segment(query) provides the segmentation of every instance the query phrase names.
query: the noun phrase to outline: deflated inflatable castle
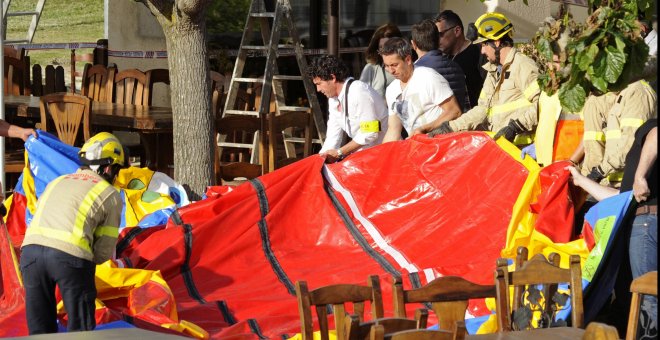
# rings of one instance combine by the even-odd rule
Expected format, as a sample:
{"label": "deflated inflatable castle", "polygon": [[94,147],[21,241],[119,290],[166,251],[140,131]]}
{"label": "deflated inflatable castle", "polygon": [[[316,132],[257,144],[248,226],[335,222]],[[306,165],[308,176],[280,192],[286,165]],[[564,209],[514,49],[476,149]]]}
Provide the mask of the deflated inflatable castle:
{"label": "deflated inflatable castle", "polygon": [[[568,253],[581,256],[587,322],[590,310],[599,310],[613,283],[605,278],[614,239],[631,200],[630,191],[601,202],[589,211],[581,228],[574,228],[574,209],[568,171],[562,161],[541,169],[530,157],[520,160],[520,150],[503,139],[496,142],[485,132],[447,134],[432,138],[420,135],[404,141],[383,144],[354,154],[340,162],[325,166],[323,157],[315,155],[233,188],[210,187],[205,199],[191,204],[180,186],[164,174],[137,168],[124,169],[114,184],[123,196],[124,210],[115,260],[97,266],[97,328],[134,327],[201,338],[286,338],[300,335],[300,322],[294,288],[296,280],[306,280],[310,288],[337,283],[363,284],[372,273],[380,277],[386,316],[392,316],[392,276],[402,276],[405,289],[417,288],[440,276],[459,276],[479,284],[492,284],[497,258],[514,258],[518,246],[527,246],[530,254],[558,252],[562,257],[561,267],[568,267]],[[78,167],[76,149],[65,145],[41,131],[38,138],[26,142],[27,165],[13,195],[5,202],[8,212],[0,234],[1,297],[0,302],[0,337],[27,335],[22,285],[17,264],[22,238],[41,193],[49,181]],[[469,333],[495,332],[494,301],[471,301],[466,322]],[[66,325],[66,314],[60,302],[60,325]]]}

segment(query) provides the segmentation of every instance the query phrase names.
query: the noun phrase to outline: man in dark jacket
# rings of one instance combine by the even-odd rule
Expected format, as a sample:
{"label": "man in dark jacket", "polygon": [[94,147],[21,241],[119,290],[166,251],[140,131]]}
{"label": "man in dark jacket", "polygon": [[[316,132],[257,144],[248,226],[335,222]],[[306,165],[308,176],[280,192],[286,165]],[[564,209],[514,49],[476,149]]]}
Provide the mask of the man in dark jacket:
{"label": "man in dark jacket", "polygon": [[461,108],[462,112],[467,112],[471,107],[467,92],[465,75],[459,64],[458,64],[442,54],[439,49],[439,33],[433,21],[425,19],[412,26],[412,42],[412,46],[418,56],[415,66],[420,66],[432,68],[447,80]]}

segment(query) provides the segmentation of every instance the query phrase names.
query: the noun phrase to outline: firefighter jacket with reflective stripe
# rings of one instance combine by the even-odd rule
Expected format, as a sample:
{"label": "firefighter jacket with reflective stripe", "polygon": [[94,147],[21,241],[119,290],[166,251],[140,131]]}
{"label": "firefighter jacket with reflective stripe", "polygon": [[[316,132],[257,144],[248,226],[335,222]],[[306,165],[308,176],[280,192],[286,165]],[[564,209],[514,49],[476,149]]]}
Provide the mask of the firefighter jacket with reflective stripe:
{"label": "firefighter jacket with reflective stripe", "polygon": [[459,131],[485,129],[496,132],[508,125],[510,120],[517,119],[528,132],[533,131],[538,121],[537,103],[540,92],[537,81],[538,69],[533,60],[512,48],[508,54],[499,73],[496,65],[488,63],[482,67],[488,72],[478,101],[478,105],[449,123],[453,131]]}
{"label": "firefighter jacket with reflective stripe", "polygon": [[624,89],[618,93],[609,93],[599,96],[590,96],[585,103],[584,112],[584,145],[585,157],[581,171],[585,175],[591,172],[592,167],[600,166],[603,173],[611,182],[621,182],[626,155],[634,142],[635,132],[644,122],[653,117],[657,117],[656,94],[646,81],[641,80],[630,84]]}
{"label": "firefighter jacket with reflective stripe", "polygon": [[58,177],[48,185],[38,201],[36,211],[32,220],[26,231],[23,246],[35,244],[57,249],[73,256],[92,261],[98,264],[112,258],[116,244],[122,209],[122,202],[119,192],[111,185],[96,173],[88,169],[84,170],[80,169],[76,173]]}

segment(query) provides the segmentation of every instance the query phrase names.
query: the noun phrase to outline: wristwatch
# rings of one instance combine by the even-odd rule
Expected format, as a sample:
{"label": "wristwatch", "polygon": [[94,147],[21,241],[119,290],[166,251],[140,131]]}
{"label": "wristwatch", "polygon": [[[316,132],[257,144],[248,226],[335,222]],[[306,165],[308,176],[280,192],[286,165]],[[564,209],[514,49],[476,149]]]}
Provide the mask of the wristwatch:
{"label": "wristwatch", "polygon": [[345,156],[341,150],[341,148],[339,148],[337,149],[338,159],[343,159]]}

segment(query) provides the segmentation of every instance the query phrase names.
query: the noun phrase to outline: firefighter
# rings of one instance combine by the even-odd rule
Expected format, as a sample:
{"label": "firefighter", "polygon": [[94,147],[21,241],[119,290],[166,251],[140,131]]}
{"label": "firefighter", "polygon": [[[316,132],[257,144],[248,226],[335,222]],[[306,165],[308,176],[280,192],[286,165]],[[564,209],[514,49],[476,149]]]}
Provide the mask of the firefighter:
{"label": "firefighter", "polygon": [[119,192],[111,185],[124,163],[124,152],[122,146],[115,136],[104,131],[89,139],[80,150],[79,155],[82,165],[75,173],[61,176],[50,182],[39,199],[35,214],[26,232],[21,250],[20,267],[25,289],[27,323],[30,334],[53,333],[58,332],[56,308],[55,286],[58,285],[68,316],[67,331],[93,330],[95,326],[95,309],[96,289],[94,280],[96,265],[113,258],[121,216],[122,202]]}
{"label": "firefighter", "polygon": [[584,107],[584,133],[583,142],[585,155],[581,170],[582,174],[599,183],[616,187],[622,178],[626,155],[630,149],[634,140],[636,130],[647,120],[657,116],[656,95],[650,85],[643,79],[630,84],[620,92],[609,92],[599,96],[591,95],[587,100]]}
{"label": "firefighter", "polygon": [[461,116],[451,121],[443,123],[428,135],[433,135],[460,131],[485,129],[496,132],[495,139],[502,136],[518,145],[526,145],[532,142],[531,133],[538,122],[537,103],[540,91],[537,82],[538,68],[533,60],[517,51],[513,44],[512,32],[513,26],[509,19],[500,13],[492,12],[480,16],[475,23],[478,37],[473,43],[481,43],[481,53],[485,55],[489,62],[483,66],[487,74],[477,105]]}

